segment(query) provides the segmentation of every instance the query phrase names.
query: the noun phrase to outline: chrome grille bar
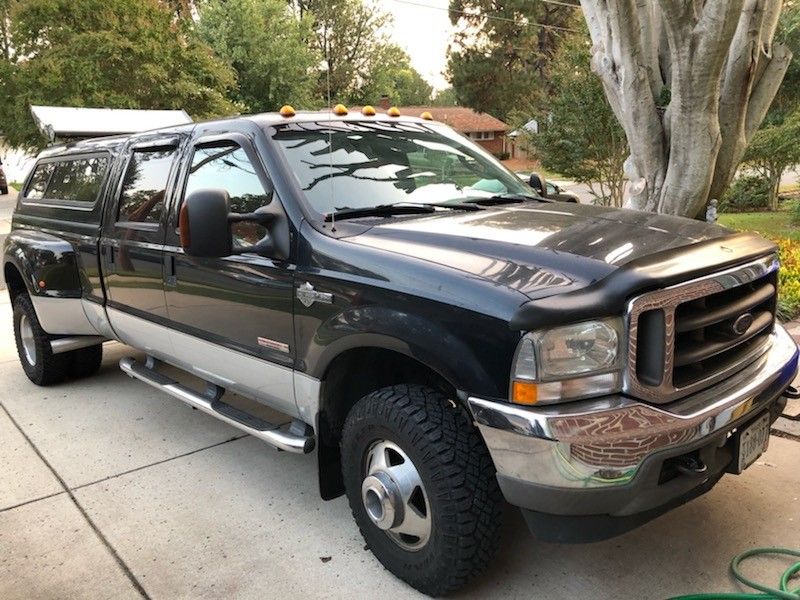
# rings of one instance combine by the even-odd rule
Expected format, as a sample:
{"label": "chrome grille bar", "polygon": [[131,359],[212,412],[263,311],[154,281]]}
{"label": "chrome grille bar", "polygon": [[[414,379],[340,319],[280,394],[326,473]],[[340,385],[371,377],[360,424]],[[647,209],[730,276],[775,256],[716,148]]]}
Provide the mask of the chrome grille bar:
{"label": "chrome grille bar", "polygon": [[[748,365],[767,350],[774,319],[775,285],[766,281],[754,290],[745,289],[722,306],[705,307],[703,299],[772,277],[780,265],[775,254],[748,263],[707,276],[641,295],[629,301],[627,310],[628,340],[628,360],[624,383],[625,392],[653,403],[667,403],[716,383]],[[698,362],[720,355],[719,363],[689,382],[675,381],[675,370],[684,366],[691,359]],[[759,309],[747,331],[726,340],[720,334],[728,320],[754,307]],[[696,346],[680,349],[680,364],[676,365],[676,344],[687,345],[686,336],[697,336]],[[708,333],[714,339],[704,340],[705,327],[716,327]],[[653,356],[664,357],[657,364],[644,358]],[[693,312],[682,315],[678,309],[688,306]],[[699,300],[697,308],[688,304]]]}

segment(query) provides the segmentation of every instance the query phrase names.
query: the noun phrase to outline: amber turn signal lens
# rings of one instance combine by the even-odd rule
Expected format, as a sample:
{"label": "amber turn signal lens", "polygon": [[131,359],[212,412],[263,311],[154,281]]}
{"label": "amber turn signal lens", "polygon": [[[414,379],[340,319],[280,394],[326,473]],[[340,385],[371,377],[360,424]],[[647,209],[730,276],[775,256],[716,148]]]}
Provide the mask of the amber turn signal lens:
{"label": "amber turn signal lens", "polygon": [[531,382],[515,380],[512,384],[512,402],[524,405],[535,405],[538,400],[538,391],[537,384]]}
{"label": "amber turn signal lens", "polygon": [[374,116],[376,115],[376,111],[374,107],[369,105],[362,107],[362,114],[365,116]]}
{"label": "amber turn signal lens", "polygon": [[333,109],[334,114],[338,116],[343,116],[348,114],[348,109],[342,104],[337,104]]}
{"label": "amber turn signal lens", "polygon": [[280,115],[285,118],[295,117],[296,113],[295,109],[289,105],[284,105],[280,110]]}
{"label": "amber turn signal lens", "polygon": [[388,116],[393,117],[397,117],[401,116],[400,110],[396,107],[392,107],[388,109],[387,114]]}

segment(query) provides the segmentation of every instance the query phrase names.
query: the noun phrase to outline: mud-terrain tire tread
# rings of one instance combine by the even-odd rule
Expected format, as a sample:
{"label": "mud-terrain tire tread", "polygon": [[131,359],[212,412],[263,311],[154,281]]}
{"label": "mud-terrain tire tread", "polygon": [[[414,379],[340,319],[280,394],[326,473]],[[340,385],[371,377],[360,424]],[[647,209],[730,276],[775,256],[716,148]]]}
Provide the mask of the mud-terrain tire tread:
{"label": "mud-terrain tire tread", "polygon": [[[461,588],[485,569],[497,551],[503,506],[503,499],[497,483],[495,468],[482,438],[463,407],[437,391],[421,385],[398,385],[371,392],[356,403],[347,417],[342,436],[342,462],[346,489],[352,512],[364,538],[380,562],[390,571],[416,589],[431,596],[441,596]],[[361,498],[362,466],[364,452],[381,430],[396,431],[395,440],[416,464],[425,485],[434,520],[432,536],[425,548],[414,554],[398,547],[368,519]]]}
{"label": "mud-terrain tire tread", "polygon": [[[64,354],[53,354],[50,345],[51,336],[42,329],[30,298],[27,294],[20,294],[15,299],[13,305],[13,316],[15,340],[20,361],[27,376],[34,383],[41,386],[53,385],[64,381],[68,375],[70,363],[69,357]],[[32,329],[36,347],[37,360],[35,365],[30,365],[26,357],[22,343],[19,328],[19,321],[23,313],[27,316]]]}

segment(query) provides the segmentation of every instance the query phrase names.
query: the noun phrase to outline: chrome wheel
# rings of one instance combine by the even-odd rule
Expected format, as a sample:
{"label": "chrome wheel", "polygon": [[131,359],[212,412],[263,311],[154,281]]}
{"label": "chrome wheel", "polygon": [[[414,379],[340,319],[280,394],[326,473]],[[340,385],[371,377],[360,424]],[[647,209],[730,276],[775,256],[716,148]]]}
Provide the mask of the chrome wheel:
{"label": "chrome wheel", "polygon": [[364,475],[362,487],[362,500],[368,516],[374,525],[385,532],[390,539],[406,551],[417,551],[423,548],[430,538],[432,521],[428,499],[422,480],[416,467],[404,451],[396,443],[382,440],[372,444],[366,453]]}
{"label": "chrome wheel", "polygon": [[27,315],[23,314],[20,318],[19,323],[19,333],[21,342],[26,359],[31,366],[36,365],[37,359],[37,353],[34,335],[31,323]]}

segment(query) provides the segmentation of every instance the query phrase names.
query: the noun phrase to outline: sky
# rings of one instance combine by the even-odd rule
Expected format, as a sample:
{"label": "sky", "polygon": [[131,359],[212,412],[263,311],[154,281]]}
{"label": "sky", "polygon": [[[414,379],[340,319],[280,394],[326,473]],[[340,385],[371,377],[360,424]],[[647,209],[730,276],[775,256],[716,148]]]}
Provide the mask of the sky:
{"label": "sky", "polygon": [[393,25],[390,33],[393,41],[405,49],[410,55],[412,64],[437,91],[449,87],[444,75],[447,61],[447,51],[454,29],[450,23],[447,10],[450,0],[384,0],[378,5],[393,15]]}

